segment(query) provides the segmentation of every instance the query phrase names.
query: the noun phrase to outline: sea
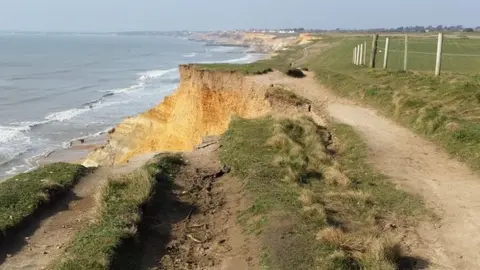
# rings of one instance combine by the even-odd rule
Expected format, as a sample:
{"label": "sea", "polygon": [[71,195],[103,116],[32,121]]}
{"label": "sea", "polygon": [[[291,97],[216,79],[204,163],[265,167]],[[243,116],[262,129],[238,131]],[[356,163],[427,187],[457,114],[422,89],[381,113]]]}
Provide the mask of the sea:
{"label": "sea", "polygon": [[166,36],[129,36],[114,34],[98,34],[0,33],[0,179],[33,169],[38,166],[39,160],[54,150],[69,147],[71,142],[78,139],[98,136],[110,129],[126,117],[140,113],[161,102],[164,97],[172,93],[179,83],[178,65],[188,63],[248,63],[260,59],[264,55],[249,53],[247,48],[215,46],[189,40],[184,37]]}

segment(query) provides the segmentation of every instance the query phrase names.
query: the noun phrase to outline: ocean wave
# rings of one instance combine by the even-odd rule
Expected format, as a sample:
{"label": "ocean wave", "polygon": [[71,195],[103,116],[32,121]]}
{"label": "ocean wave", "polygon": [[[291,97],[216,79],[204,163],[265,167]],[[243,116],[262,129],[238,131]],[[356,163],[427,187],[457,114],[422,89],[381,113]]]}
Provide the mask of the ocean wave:
{"label": "ocean wave", "polygon": [[207,50],[211,52],[222,53],[239,52],[244,51],[245,49],[244,47],[226,46],[213,46]]}
{"label": "ocean wave", "polygon": [[22,169],[27,167],[28,166],[23,164],[23,165],[14,166],[10,169],[6,171],[5,170],[5,175],[9,176],[13,175],[17,175],[19,173],[25,171]]}
{"label": "ocean wave", "polygon": [[198,54],[196,53],[187,53],[189,54],[185,54],[181,57],[187,58],[191,58],[196,56]]}
{"label": "ocean wave", "polygon": [[114,95],[116,93],[111,92],[107,92],[107,93],[103,95],[99,98],[95,100],[85,103],[81,106],[83,106],[92,108],[95,105],[101,102],[106,98]]}
{"label": "ocean wave", "polygon": [[7,126],[0,126],[0,166],[7,163],[16,157],[28,151],[31,145],[31,138],[23,133],[29,128],[20,126],[19,127]]}
{"label": "ocean wave", "polygon": [[177,68],[173,68],[175,69],[161,70],[154,70],[143,72],[138,74],[139,76],[138,81],[143,82],[147,81],[148,80],[155,79],[164,76],[165,74],[177,71]]}
{"label": "ocean wave", "polygon": [[62,122],[66,120],[72,119],[74,117],[82,114],[90,110],[90,108],[89,107],[85,107],[83,108],[79,108],[71,109],[63,111],[52,113],[46,116],[45,119],[52,121],[58,121]]}
{"label": "ocean wave", "polygon": [[209,61],[197,62],[202,64],[209,63],[250,63],[255,61],[259,58],[257,55],[253,54],[246,54],[244,57],[233,59],[221,61]]}
{"label": "ocean wave", "polygon": [[7,143],[24,138],[23,132],[29,130],[29,126],[0,126],[0,143]]}

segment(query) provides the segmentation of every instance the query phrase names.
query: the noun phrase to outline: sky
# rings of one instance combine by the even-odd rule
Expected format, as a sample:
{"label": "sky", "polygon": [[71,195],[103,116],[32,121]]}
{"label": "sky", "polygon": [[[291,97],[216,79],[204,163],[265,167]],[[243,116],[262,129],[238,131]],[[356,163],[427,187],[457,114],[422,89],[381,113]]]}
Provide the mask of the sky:
{"label": "sky", "polygon": [[377,0],[239,0],[170,0],[83,0],[79,1],[59,0],[0,0],[0,30],[31,31],[78,31],[101,32],[144,30],[166,31],[171,30],[216,30],[258,28],[291,28],[298,27],[322,29],[344,28],[348,29],[385,28],[414,25],[451,25],[480,26],[478,11],[480,11],[480,0],[403,0],[399,1]]}

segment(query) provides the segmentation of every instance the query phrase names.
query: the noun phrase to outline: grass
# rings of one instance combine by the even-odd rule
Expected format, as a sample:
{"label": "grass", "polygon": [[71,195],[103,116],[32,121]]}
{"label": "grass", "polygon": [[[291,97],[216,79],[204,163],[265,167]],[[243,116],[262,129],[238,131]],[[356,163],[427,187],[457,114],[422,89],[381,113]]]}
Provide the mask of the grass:
{"label": "grass", "polygon": [[[474,38],[458,38],[446,35],[444,39],[442,65],[442,71],[447,72],[470,73],[475,73],[480,71],[480,39]],[[426,35],[424,36],[410,36],[408,47],[408,70],[427,72],[433,73],[435,68],[437,47],[437,39],[436,35]],[[394,36],[390,37],[388,70],[403,70],[404,64],[404,36]],[[370,53],[372,44],[372,40],[371,36],[359,37],[338,37],[334,40],[338,41],[342,44],[348,44],[349,48],[342,49],[342,56],[339,55],[339,60],[351,62],[351,58],[353,49],[356,45],[367,42],[367,63],[370,59]],[[386,34],[380,36],[378,44],[378,52],[376,62],[376,66],[379,68],[383,67]]]}
{"label": "grass", "polygon": [[44,205],[54,200],[74,186],[79,179],[86,174],[87,170],[84,166],[64,163],[56,163],[41,167],[30,172],[17,175],[0,183],[0,233],[4,236],[11,230],[16,228]]}
{"label": "grass", "polygon": [[299,59],[303,56],[303,49],[308,45],[301,45],[287,48],[276,55],[270,58],[264,59],[253,63],[245,64],[230,64],[226,63],[204,64],[196,65],[202,69],[215,71],[240,72],[246,75],[255,75],[264,74],[270,72],[274,69],[279,70],[285,73],[291,68],[290,64]]}
{"label": "grass", "polygon": [[[444,42],[443,52],[442,69],[449,72],[459,72],[474,73],[480,71],[480,39],[457,38],[453,38],[446,36]],[[434,72],[436,60],[437,42],[436,37],[415,38],[411,37],[409,40],[409,48],[408,61],[410,70]],[[390,39],[389,68],[393,70],[402,70],[404,58],[404,37],[395,37]],[[377,64],[379,68],[385,58],[383,53],[379,53]],[[385,36],[379,40],[379,47],[383,52],[385,45]],[[368,40],[367,47],[371,47],[371,40]]]}
{"label": "grass", "polygon": [[142,219],[142,208],[150,199],[158,181],[168,181],[176,174],[183,163],[183,159],[179,155],[160,154],[145,166],[129,174],[118,177],[108,179],[97,195],[97,219],[89,226],[78,234],[70,244],[63,259],[56,264],[52,269],[67,270],[87,269],[92,270],[99,269],[110,269],[113,263],[118,257],[118,253],[124,242],[136,237],[138,225]]}
{"label": "grass", "polygon": [[245,179],[247,192],[253,201],[250,207],[240,215],[239,220],[247,232],[258,236],[263,245],[261,260],[263,269],[395,269],[402,255],[394,232],[385,230],[386,224],[413,224],[415,218],[424,214],[423,205],[420,200],[396,189],[385,177],[374,172],[366,162],[366,146],[350,127],[335,124],[333,130],[336,140],[342,144],[326,149],[331,143],[329,133],[325,128],[316,125],[311,119],[304,117],[297,117],[290,119],[280,119],[266,118],[251,120],[234,119],[222,140],[221,161],[233,168],[233,173],[240,178]]}
{"label": "grass", "polygon": [[428,73],[375,70],[357,67],[350,64],[351,59],[348,53],[352,46],[359,40],[344,39],[337,42],[335,46],[310,60],[309,66],[311,70],[315,71],[320,82],[343,96],[362,101],[380,110],[385,115],[412,129],[419,134],[442,146],[451,154],[458,157],[476,170],[480,170],[480,125],[478,121],[480,117],[480,75],[463,73],[445,73],[437,78]]}

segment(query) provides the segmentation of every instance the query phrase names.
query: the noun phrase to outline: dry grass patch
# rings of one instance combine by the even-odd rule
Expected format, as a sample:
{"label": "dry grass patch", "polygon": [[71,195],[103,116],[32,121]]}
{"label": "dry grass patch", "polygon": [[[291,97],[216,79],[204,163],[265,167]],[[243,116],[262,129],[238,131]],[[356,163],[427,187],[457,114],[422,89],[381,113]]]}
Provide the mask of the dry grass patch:
{"label": "dry grass patch", "polygon": [[366,162],[366,147],[350,127],[335,124],[332,130],[336,143],[332,144],[332,137],[327,129],[316,125],[309,117],[296,117],[292,118],[264,118],[252,120],[235,119],[222,139],[221,157],[223,162],[232,167],[235,174],[246,181],[247,192],[254,199],[250,208],[239,216],[239,220],[248,232],[258,235],[264,244],[264,251],[261,257],[262,265],[268,269],[395,269],[399,259],[396,248],[399,241],[392,241],[395,231],[385,229],[385,223],[404,225],[414,224],[414,220],[424,213],[423,206],[418,199],[396,189],[385,177],[374,172]]}
{"label": "dry grass patch", "polygon": [[311,103],[309,100],[299,96],[281,86],[273,86],[268,89],[265,95],[266,98],[272,102],[278,102],[282,104],[286,105],[297,106],[295,107],[310,105]]}

